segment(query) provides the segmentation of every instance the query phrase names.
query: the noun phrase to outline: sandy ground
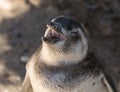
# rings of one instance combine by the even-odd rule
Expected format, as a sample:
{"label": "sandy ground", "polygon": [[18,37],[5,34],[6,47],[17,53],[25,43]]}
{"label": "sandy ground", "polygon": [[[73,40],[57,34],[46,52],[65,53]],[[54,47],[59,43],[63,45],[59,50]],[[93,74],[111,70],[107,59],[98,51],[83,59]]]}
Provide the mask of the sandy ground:
{"label": "sandy ground", "polygon": [[0,54],[0,92],[17,92],[20,90],[22,82],[24,77],[25,71],[25,64],[23,61],[30,57],[35,51],[39,46],[41,43],[41,38],[45,30],[46,26],[47,23],[53,18],[58,15],[63,14],[69,14],[73,16],[82,22],[89,31],[93,44],[94,50],[100,62],[104,67],[105,69],[112,78],[118,90],[119,88],[120,90],[120,25],[120,4],[119,0],[114,1],[110,0],[103,0],[105,1],[97,0],[98,1],[92,0],[93,1],[85,0],[86,1],[78,0],[60,0],[56,1],[52,0],[48,0],[46,3],[45,0],[20,0],[22,1],[16,0],[0,0]]}

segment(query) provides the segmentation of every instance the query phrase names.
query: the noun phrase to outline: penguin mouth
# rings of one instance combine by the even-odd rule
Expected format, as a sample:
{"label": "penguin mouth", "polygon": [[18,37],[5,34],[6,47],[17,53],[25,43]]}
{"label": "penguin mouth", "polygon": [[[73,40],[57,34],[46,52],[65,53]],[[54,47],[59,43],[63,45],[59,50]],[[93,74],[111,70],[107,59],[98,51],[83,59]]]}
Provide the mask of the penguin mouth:
{"label": "penguin mouth", "polygon": [[56,42],[65,40],[65,37],[62,32],[59,32],[59,31],[55,29],[50,26],[48,26],[48,29],[47,29],[43,38],[43,41],[48,42],[55,43]]}

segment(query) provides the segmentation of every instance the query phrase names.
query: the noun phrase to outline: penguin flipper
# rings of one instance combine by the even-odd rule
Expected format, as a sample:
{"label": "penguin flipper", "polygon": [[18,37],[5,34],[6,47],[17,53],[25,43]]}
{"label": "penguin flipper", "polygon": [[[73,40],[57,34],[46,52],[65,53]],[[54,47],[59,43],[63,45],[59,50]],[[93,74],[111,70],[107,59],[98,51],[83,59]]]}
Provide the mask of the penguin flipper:
{"label": "penguin flipper", "polygon": [[103,80],[102,80],[106,87],[107,87],[108,91],[109,92],[117,92],[113,85],[112,84],[114,83],[110,83],[109,79],[108,79],[105,77],[103,77]]}
{"label": "penguin flipper", "polygon": [[33,92],[32,88],[29,77],[26,72],[25,78],[23,82],[23,83],[22,87],[21,92]]}

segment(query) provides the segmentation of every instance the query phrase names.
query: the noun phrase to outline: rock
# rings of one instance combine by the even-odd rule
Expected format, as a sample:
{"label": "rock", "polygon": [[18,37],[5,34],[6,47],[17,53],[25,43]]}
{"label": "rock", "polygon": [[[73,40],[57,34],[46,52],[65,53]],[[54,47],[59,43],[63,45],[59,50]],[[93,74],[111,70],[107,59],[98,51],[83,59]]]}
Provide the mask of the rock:
{"label": "rock", "polygon": [[29,58],[28,56],[22,56],[21,55],[20,60],[22,63],[27,63],[27,62]]}

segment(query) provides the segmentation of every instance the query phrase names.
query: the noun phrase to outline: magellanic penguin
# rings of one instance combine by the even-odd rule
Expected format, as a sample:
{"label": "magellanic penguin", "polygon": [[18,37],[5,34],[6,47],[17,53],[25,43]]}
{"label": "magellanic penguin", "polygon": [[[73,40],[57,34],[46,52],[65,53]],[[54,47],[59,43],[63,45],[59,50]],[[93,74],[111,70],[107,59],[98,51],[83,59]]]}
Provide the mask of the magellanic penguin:
{"label": "magellanic penguin", "polygon": [[59,16],[54,19],[48,24],[47,23],[47,28],[44,35],[42,39],[42,45],[31,58],[27,64],[26,67],[26,73],[21,92],[72,92],[116,92],[116,91],[113,84],[100,65],[97,61],[93,54],[89,52],[90,47],[89,49],[87,34],[86,36],[85,30],[81,24],[73,18],[65,16]]}

